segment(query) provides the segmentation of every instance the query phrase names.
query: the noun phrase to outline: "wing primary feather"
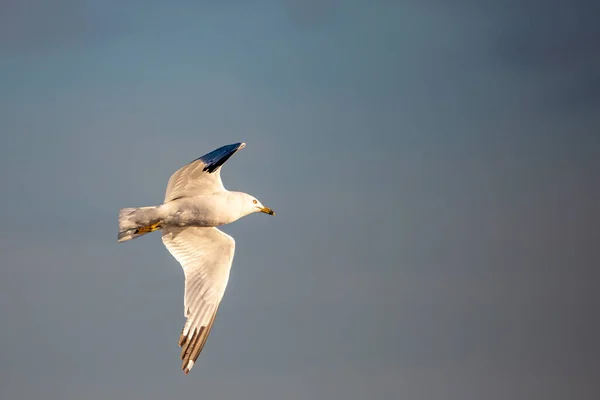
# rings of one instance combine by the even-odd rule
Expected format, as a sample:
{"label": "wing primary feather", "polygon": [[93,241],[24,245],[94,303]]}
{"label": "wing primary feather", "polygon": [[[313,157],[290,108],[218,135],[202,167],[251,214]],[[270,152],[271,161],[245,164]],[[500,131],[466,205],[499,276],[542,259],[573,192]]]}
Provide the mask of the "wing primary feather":
{"label": "wing primary feather", "polygon": [[192,332],[191,336],[188,336],[187,339],[183,344],[181,353],[180,358],[184,360],[185,355],[190,351],[190,347],[192,343],[193,342],[197,339],[196,330],[195,328]]}
{"label": "wing primary feather", "polygon": [[183,364],[186,365],[189,360],[191,359],[195,361],[194,358],[198,359],[197,358],[201,349],[202,340],[207,329],[206,326],[202,326],[198,332],[199,332],[197,338],[194,343],[193,346],[190,347],[190,351],[186,354],[187,358],[183,360]]}
{"label": "wing primary feather", "polygon": [[213,325],[218,310],[215,310],[215,311],[212,316],[210,321],[207,325],[205,330],[200,333],[199,341],[196,348],[192,353],[191,359],[195,362],[203,348],[207,340]]}
{"label": "wing primary feather", "polygon": [[193,340],[189,342],[185,352],[182,352],[182,370],[187,374],[191,368],[185,368],[188,366],[191,359],[191,355],[195,352],[195,350],[204,330],[207,328],[203,326],[199,328],[198,335],[194,336]]}
{"label": "wing primary feather", "polygon": [[[210,320],[206,326],[202,326],[195,337],[189,341],[182,352],[181,358],[182,360],[182,369],[187,375],[195,363],[205,344],[211,331],[218,310],[218,306]],[[197,333],[195,329],[193,333]]]}
{"label": "wing primary feather", "polygon": [[184,335],[185,328],[183,328],[179,338],[178,345],[180,347],[184,344],[187,338],[187,335]]}
{"label": "wing primary feather", "polygon": [[213,173],[221,166],[237,151],[246,145],[243,143],[237,143],[229,145],[223,146],[197,159],[202,161],[206,164],[203,169],[204,172]]}

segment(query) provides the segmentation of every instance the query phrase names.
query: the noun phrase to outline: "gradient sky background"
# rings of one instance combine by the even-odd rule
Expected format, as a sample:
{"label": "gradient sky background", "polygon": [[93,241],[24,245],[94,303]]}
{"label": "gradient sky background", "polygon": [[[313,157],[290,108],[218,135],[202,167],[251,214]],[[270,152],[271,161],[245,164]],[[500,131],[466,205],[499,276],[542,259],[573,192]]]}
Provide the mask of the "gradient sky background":
{"label": "gradient sky background", "polygon": [[[32,399],[417,399],[600,399],[599,247],[600,205],[600,7],[591,1],[331,1],[10,1],[0,4],[0,180],[3,190],[0,211],[0,396],[3,400]],[[230,282],[214,328],[195,369],[187,376],[181,373],[177,340],[183,321],[183,272],[155,234],[123,245],[116,245],[118,208],[161,203],[168,177],[181,165],[217,147],[240,140],[249,144],[222,169],[226,187],[249,192],[277,211],[277,217],[253,215],[223,229],[238,241]]]}

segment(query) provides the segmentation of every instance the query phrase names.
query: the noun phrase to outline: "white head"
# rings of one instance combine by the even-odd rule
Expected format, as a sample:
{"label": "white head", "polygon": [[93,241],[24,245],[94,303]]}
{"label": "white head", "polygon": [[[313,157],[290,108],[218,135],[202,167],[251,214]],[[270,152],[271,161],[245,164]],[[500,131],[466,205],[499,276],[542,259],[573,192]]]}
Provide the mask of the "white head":
{"label": "white head", "polygon": [[242,209],[241,211],[243,215],[247,215],[258,212],[262,212],[271,215],[275,215],[275,212],[271,209],[265,206],[259,201],[254,197],[246,193],[239,192],[241,200],[241,205]]}

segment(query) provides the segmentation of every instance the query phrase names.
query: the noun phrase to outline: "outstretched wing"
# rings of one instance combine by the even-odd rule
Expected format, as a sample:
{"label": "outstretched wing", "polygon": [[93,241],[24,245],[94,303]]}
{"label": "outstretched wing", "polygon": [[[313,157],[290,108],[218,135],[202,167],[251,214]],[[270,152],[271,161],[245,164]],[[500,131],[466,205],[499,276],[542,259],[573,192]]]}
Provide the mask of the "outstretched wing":
{"label": "outstretched wing", "polygon": [[201,194],[209,194],[224,190],[220,174],[220,167],[237,151],[245,147],[245,143],[236,143],[221,147],[193,161],[177,170],[170,178],[167,186],[164,203],[171,201],[178,198],[193,196]]}
{"label": "outstretched wing", "polygon": [[184,314],[187,318],[179,339],[179,344],[181,348],[182,370],[187,374],[194,364],[204,346],[212,327],[220,303],[226,288],[233,259],[235,247],[235,242],[232,237],[213,227],[189,227],[177,228],[169,227],[162,230],[162,241],[169,251],[181,265],[184,271],[185,279]]}

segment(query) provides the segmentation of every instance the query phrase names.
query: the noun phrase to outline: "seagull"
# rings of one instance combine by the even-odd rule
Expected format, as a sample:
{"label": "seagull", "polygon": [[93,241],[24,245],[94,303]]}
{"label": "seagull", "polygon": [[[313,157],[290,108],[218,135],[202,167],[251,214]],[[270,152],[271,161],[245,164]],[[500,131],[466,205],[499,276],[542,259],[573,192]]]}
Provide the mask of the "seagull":
{"label": "seagull", "polygon": [[247,193],[225,190],[220,175],[222,165],[239,150],[245,147],[246,143],[236,143],[221,147],[200,157],[177,170],[169,179],[163,204],[157,206],[120,209],[118,243],[126,242],[155,231],[161,231],[163,243],[171,254],[182,266],[185,278],[184,313],[186,320],[178,341],[181,351],[182,369],[187,375],[194,365],[208,338],[227,285],[234,255],[235,240],[216,227],[231,223],[247,215],[259,212],[275,216],[275,212]]}

